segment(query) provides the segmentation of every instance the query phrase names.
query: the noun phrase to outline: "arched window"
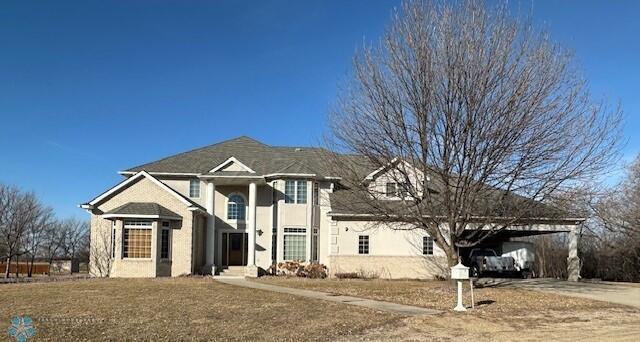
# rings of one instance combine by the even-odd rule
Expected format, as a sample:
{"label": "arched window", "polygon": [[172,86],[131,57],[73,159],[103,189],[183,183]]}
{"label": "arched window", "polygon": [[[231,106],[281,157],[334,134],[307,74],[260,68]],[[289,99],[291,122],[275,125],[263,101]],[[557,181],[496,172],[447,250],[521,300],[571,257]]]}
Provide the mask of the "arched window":
{"label": "arched window", "polygon": [[228,198],[227,209],[227,219],[238,220],[245,220],[245,201],[243,197],[237,194],[233,194]]}

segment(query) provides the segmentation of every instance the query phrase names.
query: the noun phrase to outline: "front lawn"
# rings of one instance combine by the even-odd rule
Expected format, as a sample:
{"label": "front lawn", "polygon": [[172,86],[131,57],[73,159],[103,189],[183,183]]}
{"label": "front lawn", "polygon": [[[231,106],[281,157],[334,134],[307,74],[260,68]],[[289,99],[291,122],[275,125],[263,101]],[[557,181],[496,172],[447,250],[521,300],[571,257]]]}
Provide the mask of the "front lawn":
{"label": "front lawn", "polygon": [[99,279],[50,283],[16,284],[0,285],[0,334],[5,337],[12,317],[26,315],[32,318],[37,330],[36,337],[40,339],[61,340],[219,340],[333,340],[340,336],[348,336],[398,320],[399,316],[369,309],[222,284],[208,278],[189,278],[153,279]]}
{"label": "front lawn", "polygon": [[[271,284],[325,292],[387,301],[436,309],[446,311],[450,311],[456,304],[456,287],[454,283],[446,281],[377,280],[345,279],[341,280],[333,279],[318,280],[303,278],[264,277],[255,280]],[[538,309],[561,311],[578,309],[582,310],[621,307],[618,305],[579,298],[569,297],[529,290],[504,288],[475,288],[474,293],[476,308],[469,314],[480,314],[495,313],[518,314]],[[471,301],[468,281],[464,283],[463,297],[465,305],[470,306]]]}
{"label": "front lawn", "polygon": [[635,340],[640,333],[640,310],[590,300],[517,289],[479,289],[476,294],[479,305],[476,310],[463,314],[450,311],[454,304],[454,289],[446,282],[282,279],[278,278],[262,278],[255,281],[416,305],[445,310],[443,314],[407,317],[360,307],[223,284],[205,277],[155,279],[98,279],[61,282],[0,285],[0,334],[6,334],[12,317],[26,315],[32,318],[37,331],[35,340],[266,340],[295,341],[318,340],[366,341],[485,340]]}
{"label": "front lawn", "polygon": [[[452,283],[439,281],[369,280],[319,280],[295,278],[262,278],[255,280],[271,284],[388,301],[443,310],[441,315],[418,316],[405,318],[389,326],[370,328],[364,334],[342,339],[346,341],[444,341],[604,341],[636,341],[640,333],[640,310],[615,304],[528,290],[504,288],[489,288],[475,289],[476,308],[463,313],[454,312],[456,290]],[[464,292],[465,305],[470,306],[469,292]]]}

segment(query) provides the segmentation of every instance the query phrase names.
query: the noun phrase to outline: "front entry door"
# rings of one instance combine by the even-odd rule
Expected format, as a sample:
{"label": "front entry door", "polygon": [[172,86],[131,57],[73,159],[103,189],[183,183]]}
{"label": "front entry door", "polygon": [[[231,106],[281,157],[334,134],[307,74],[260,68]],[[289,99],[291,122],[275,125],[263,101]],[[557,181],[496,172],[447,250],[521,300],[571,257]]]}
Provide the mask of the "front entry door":
{"label": "front entry door", "polygon": [[245,252],[245,233],[228,233],[228,266],[240,266],[245,265],[245,259],[246,261]]}

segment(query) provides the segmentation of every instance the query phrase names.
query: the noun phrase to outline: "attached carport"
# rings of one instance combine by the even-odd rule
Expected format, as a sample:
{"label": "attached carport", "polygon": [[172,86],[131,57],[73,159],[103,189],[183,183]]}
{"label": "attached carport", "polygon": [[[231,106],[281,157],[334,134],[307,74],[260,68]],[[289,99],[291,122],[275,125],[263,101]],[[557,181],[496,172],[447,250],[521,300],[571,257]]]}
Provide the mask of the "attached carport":
{"label": "attached carport", "polygon": [[[579,233],[580,225],[585,220],[581,219],[572,219],[559,222],[555,221],[545,222],[538,222],[527,225],[509,226],[496,232],[482,244],[488,246],[497,245],[506,241],[510,241],[515,238],[519,238],[540,235],[562,233],[568,234],[569,239],[568,248],[567,271],[569,281],[578,281],[580,277],[580,271],[581,265],[578,255]],[[476,229],[468,229],[469,236],[474,233]],[[461,249],[461,255],[468,251]],[[488,230],[489,228],[482,228]]]}

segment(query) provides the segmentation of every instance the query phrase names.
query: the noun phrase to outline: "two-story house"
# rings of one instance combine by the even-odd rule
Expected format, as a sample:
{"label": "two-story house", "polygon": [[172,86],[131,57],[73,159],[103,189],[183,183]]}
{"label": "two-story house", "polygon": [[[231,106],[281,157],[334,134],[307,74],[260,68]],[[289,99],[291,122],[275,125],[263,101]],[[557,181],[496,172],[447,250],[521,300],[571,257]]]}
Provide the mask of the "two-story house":
{"label": "two-story house", "polygon": [[[120,172],[126,179],[81,207],[91,212],[91,274],[115,277],[148,277],[196,274],[217,274],[229,269],[240,269],[244,275],[255,276],[275,263],[290,260],[318,262],[326,265],[331,274],[342,272],[362,272],[389,278],[429,278],[447,271],[447,262],[444,254],[423,230],[372,229],[366,215],[344,211],[335,204],[346,192],[341,191],[339,173],[327,167],[320,156],[322,149],[270,146],[247,137],[234,139],[175,155]],[[392,195],[397,193],[397,184],[386,182],[384,170],[364,170],[362,178]],[[552,227],[552,231],[571,231],[575,221]]]}

